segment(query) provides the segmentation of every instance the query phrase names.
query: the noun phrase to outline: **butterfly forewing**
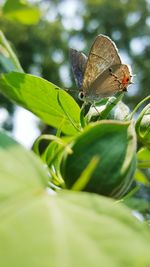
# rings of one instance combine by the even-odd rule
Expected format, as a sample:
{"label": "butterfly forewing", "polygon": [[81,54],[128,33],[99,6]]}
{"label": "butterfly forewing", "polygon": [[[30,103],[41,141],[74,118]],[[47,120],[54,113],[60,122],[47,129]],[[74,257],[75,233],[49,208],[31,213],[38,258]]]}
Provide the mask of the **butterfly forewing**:
{"label": "butterfly forewing", "polygon": [[78,51],[74,49],[70,49],[70,59],[74,75],[76,83],[79,89],[80,87],[81,89],[84,74],[86,66],[87,60],[87,56],[85,54]]}
{"label": "butterfly forewing", "polygon": [[90,87],[90,86],[96,78],[112,65],[121,64],[121,60],[118,54],[117,48],[116,47],[114,43],[106,36],[102,35],[98,35],[95,40],[93,44],[89,55],[84,74],[82,86],[82,90],[87,92]]}
{"label": "butterfly forewing", "polygon": [[104,74],[99,75],[97,79],[91,84],[90,89],[87,95],[87,98],[94,100],[93,101],[101,97],[107,97],[111,96],[115,93],[119,91],[123,91],[127,89],[125,88],[130,84],[131,80],[131,74],[128,66],[124,64],[116,64],[118,65],[113,65],[111,68],[111,72],[109,68],[102,73]]}

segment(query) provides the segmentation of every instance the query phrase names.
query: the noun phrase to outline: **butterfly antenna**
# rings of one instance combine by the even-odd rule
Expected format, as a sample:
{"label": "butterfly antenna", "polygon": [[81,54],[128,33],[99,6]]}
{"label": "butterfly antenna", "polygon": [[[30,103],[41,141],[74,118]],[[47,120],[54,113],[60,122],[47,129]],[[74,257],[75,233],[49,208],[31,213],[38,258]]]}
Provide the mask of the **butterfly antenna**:
{"label": "butterfly antenna", "polygon": [[77,90],[74,89],[64,88],[55,87],[56,90],[63,90],[67,92],[73,92],[77,93]]}

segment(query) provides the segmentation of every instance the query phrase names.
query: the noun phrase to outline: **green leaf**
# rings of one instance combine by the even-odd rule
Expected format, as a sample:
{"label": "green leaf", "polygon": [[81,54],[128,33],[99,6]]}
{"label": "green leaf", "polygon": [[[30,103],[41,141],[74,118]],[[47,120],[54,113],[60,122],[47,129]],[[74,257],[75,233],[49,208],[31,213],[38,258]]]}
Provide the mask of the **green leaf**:
{"label": "green leaf", "polygon": [[144,199],[133,197],[129,198],[128,198],[124,200],[123,199],[123,203],[124,203],[129,207],[133,209],[135,212],[135,210],[140,212],[141,214],[145,215],[145,214],[150,212],[150,204],[148,200],[146,199]]}
{"label": "green leaf", "polygon": [[[17,194],[21,195],[23,191],[28,189],[33,190],[37,187],[40,193],[42,187],[44,188],[48,183],[48,176],[43,166],[39,164],[39,160],[35,157],[33,153],[29,152],[22,147],[16,142],[8,136],[7,136],[5,132],[0,132],[0,198],[1,202],[13,196],[16,197]],[[32,164],[29,163],[32,162]]]}
{"label": "green leaf", "polygon": [[141,183],[145,185],[146,186],[150,186],[150,182],[146,176],[141,170],[137,169],[136,170],[135,175],[135,179],[136,181]]}
{"label": "green leaf", "polygon": [[150,150],[148,148],[144,147],[140,149],[137,154],[139,162],[140,161],[150,161]]}
{"label": "green leaf", "polygon": [[72,188],[73,185],[78,179],[93,157],[97,156],[100,160],[92,174],[90,179],[88,183],[83,190],[88,191],[115,197],[120,197],[125,193],[132,182],[134,172],[136,167],[135,162],[136,141],[134,129],[129,122],[105,121],[101,121],[100,123],[96,123],[87,127],[84,132],[77,137],[72,144],[73,153],[65,158],[62,165],[62,171],[63,177],[68,188]]}
{"label": "green leaf", "polygon": [[145,225],[132,216],[131,212],[121,204],[120,205],[109,199],[95,195],[95,194],[65,192],[55,195],[49,195],[47,188],[47,174],[39,160],[30,152],[26,150],[2,132],[0,135],[0,203],[1,209],[0,232],[0,260],[1,266],[8,267],[12,266],[19,267],[54,267],[84,267],[98,266],[113,267],[124,267],[128,266],[137,267],[147,267],[150,263],[149,245],[150,241],[150,234]]}
{"label": "green leaf", "polygon": [[8,41],[5,37],[2,31],[0,31],[0,61],[2,65],[7,72],[12,71],[16,71],[23,72],[23,70],[17,57],[11,47]]}
{"label": "green leaf", "polygon": [[71,96],[63,90],[59,90],[59,88],[55,85],[39,77],[27,74],[19,73],[12,72],[12,73],[1,75],[0,82],[0,91],[6,96],[10,99],[14,101],[18,104],[32,112],[40,118],[47,124],[52,126],[56,128],[60,128],[65,134],[71,135],[75,134],[79,130],[80,116],[80,108]]}
{"label": "green leaf", "polygon": [[148,148],[144,147],[140,149],[137,154],[138,162],[139,169],[140,168],[150,168],[150,150]]}
{"label": "green leaf", "polygon": [[6,18],[12,20],[18,21],[18,22],[26,25],[37,24],[40,18],[41,14],[40,10],[37,7],[27,4],[26,1],[16,0],[7,0],[4,6],[3,7],[3,13]]}
{"label": "green leaf", "polygon": [[[51,252],[52,262],[52,266],[70,267],[83,266],[89,267],[93,266],[96,267],[102,266],[109,267],[124,267],[128,266],[143,267],[150,263],[150,257],[148,252],[150,239],[149,231],[142,229],[142,224],[132,217],[130,212],[122,205],[115,204],[112,200],[92,194],[82,193],[66,193],[58,195],[50,204],[54,211],[54,215],[52,223],[50,226],[53,233],[53,229],[59,240],[56,246],[56,255]],[[57,262],[53,260],[57,254]]]}
{"label": "green leaf", "polygon": [[41,158],[45,164],[49,167],[50,177],[50,181],[57,186],[61,186],[64,185],[64,182],[61,176],[60,171],[60,165],[61,159],[64,153],[70,153],[72,152],[68,144],[65,140],[53,135],[40,135],[36,140],[33,146],[33,149],[36,154],[40,155],[40,145],[43,140],[45,141],[49,141],[50,143],[42,153]]}

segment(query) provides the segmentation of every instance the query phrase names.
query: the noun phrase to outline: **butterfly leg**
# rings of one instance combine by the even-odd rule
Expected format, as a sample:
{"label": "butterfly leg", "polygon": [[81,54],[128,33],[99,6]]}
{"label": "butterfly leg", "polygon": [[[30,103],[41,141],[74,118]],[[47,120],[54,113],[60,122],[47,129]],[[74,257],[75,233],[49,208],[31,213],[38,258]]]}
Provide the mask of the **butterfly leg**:
{"label": "butterfly leg", "polygon": [[96,107],[95,103],[92,104],[92,105],[95,109],[99,116],[100,116],[100,112],[99,111]]}

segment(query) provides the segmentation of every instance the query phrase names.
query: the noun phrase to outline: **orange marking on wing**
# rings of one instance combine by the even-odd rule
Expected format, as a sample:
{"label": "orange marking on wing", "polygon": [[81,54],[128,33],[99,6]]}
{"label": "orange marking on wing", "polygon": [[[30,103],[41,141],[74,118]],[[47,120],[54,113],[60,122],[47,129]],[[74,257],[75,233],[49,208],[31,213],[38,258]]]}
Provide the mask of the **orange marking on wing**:
{"label": "orange marking on wing", "polygon": [[124,77],[121,82],[124,88],[125,87],[126,87],[129,82],[129,80],[130,80],[128,76],[124,76]]}

